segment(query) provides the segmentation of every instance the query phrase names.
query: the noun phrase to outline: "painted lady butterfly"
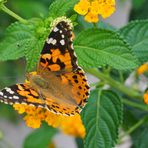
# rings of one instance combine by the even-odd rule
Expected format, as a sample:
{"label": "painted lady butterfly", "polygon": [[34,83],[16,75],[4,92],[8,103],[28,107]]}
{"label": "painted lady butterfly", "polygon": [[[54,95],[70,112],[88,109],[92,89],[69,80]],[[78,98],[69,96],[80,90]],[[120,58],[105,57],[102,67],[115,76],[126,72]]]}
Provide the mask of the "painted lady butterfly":
{"label": "painted lady butterfly", "polygon": [[0,101],[6,104],[24,104],[39,107],[45,108],[50,111],[59,114],[70,115],[74,115],[75,113],[79,113],[84,106],[87,101],[89,94],[89,87],[85,75],[83,71],[77,64],[77,58],[73,49],[73,42],[72,44],[73,39],[72,24],[66,17],[61,17],[57,19],[52,23],[52,30],[47,39],[42,50],[39,61],[36,74],[34,73],[29,73],[27,77],[29,81],[23,84],[18,84],[8,87],[4,88],[0,93]]}

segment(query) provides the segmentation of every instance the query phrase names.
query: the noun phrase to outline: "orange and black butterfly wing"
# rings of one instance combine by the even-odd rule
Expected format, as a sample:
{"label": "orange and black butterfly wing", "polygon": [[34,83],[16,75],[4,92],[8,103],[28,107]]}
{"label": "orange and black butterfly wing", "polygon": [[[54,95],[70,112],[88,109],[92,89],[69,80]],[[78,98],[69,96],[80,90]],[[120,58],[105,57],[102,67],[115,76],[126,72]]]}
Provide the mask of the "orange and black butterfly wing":
{"label": "orange and black butterfly wing", "polygon": [[81,108],[79,109],[81,110],[85,105],[89,96],[90,91],[89,88],[91,87],[89,87],[87,79],[83,70],[79,67],[78,68],[75,72],[70,73],[66,73],[62,75],[68,80],[69,84],[70,85],[72,86],[72,90],[71,90],[73,95],[73,99],[77,102],[77,107]]}
{"label": "orange and black butterfly wing", "polygon": [[62,73],[74,71],[78,68],[77,62],[77,58],[75,55],[73,48],[73,41],[72,43],[73,38],[73,34],[71,25],[67,22],[65,21],[61,21],[55,25],[52,30],[45,42],[43,49],[41,53],[40,60],[39,59],[38,73],[39,73],[46,68],[50,71],[60,73]]}
{"label": "orange and black butterfly wing", "polygon": [[[60,98],[64,101],[53,100],[55,99],[50,98],[46,98],[45,100],[46,104],[46,108],[55,112],[56,113],[58,113],[68,115],[73,115],[76,113],[80,113],[81,109],[82,110],[86,103],[89,96],[89,86],[85,75],[83,70],[79,67],[75,72],[63,73],[65,74],[59,75],[61,81],[60,85],[64,88],[63,92],[65,95],[66,96],[72,96],[67,100],[64,99],[66,98]],[[66,86],[68,87],[65,87]],[[73,103],[70,103],[71,102]]]}
{"label": "orange and black butterfly wing", "polygon": [[[44,77],[48,78],[48,75],[52,75],[51,73],[55,72],[55,76],[51,78],[54,82],[56,76],[61,78],[61,84],[63,87],[68,85],[67,90],[63,91],[67,96],[69,92],[71,97],[71,99],[66,101],[62,104],[51,98],[46,98],[45,100],[46,104],[46,108],[50,110],[54,110],[54,112],[68,115],[72,115],[76,113],[79,113],[84,106],[87,101],[87,99],[89,95],[89,87],[84,73],[80,67],[78,67],[77,62],[77,58],[74,51],[73,46],[73,35],[72,28],[69,22],[63,20],[63,21],[58,22],[53,28],[44,45],[41,55],[38,68],[38,74]],[[77,103],[73,105],[67,102],[72,101]]]}
{"label": "orange and black butterfly wing", "polygon": [[29,87],[28,84],[18,84],[8,87],[6,87],[2,90],[0,92],[0,102],[4,102],[3,103],[12,105],[15,104],[21,104],[34,106],[39,107],[45,107],[45,105],[44,101],[41,100],[38,93],[34,90]]}

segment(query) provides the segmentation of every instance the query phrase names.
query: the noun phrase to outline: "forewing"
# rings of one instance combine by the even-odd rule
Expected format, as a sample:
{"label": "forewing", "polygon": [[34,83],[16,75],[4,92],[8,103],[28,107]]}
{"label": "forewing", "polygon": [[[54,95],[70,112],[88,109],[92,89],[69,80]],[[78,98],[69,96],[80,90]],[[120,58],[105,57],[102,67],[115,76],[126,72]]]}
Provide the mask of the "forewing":
{"label": "forewing", "polygon": [[77,63],[77,59],[74,52],[73,47],[73,42],[72,44],[73,38],[73,34],[72,29],[69,23],[65,21],[60,21],[59,23],[54,26],[51,32],[46,40],[42,51],[41,54],[38,67],[38,73],[40,73],[46,68],[50,71],[59,72],[57,73],[62,73],[74,71],[78,68]]}

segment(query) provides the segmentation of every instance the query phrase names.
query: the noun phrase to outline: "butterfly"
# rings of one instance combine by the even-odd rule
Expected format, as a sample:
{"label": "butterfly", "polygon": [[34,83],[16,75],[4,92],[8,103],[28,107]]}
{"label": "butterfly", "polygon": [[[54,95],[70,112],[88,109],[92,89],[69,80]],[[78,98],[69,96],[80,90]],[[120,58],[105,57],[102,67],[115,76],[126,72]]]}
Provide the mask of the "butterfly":
{"label": "butterfly", "polygon": [[86,103],[89,96],[89,86],[85,75],[83,70],[78,65],[77,58],[73,46],[73,38],[74,34],[72,30],[72,24],[70,20],[65,17],[57,18],[52,24],[52,28],[50,33],[45,42],[42,50],[40,56],[38,64],[36,73],[30,73],[26,76],[28,81],[23,84],[17,84],[9,87],[5,87],[0,93],[0,101],[6,104],[11,104],[9,105],[18,104],[22,104],[29,105],[37,107],[41,107],[50,111],[57,114],[69,115],[73,115],[80,112]]}

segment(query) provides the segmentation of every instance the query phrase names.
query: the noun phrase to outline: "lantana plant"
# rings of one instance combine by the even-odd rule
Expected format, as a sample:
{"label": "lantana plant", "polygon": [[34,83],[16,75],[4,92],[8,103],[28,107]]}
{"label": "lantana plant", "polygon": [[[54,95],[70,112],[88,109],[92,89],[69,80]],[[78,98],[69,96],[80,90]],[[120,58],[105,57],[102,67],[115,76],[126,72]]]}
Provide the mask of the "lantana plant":
{"label": "lantana plant", "polygon": [[[5,32],[5,36],[0,43],[0,61],[3,62],[10,60],[16,60],[25,57],[26,61],[26,72],[34,71],[35,66],[36,67],[40,52],[42,50],[43,44],[49,32],[51,23],[58,17],[65,16],[73,22],[75,35],[74,48],[78,58],[78,63],[86,72],[99,79],[96,83],[91,83],[91,92],[87,104],[80,114],[78,114],[71,116],[58,115],[46,110],[29,106],[17,104],[13,105],[13,108],[20,114],[22,114],[27,126],[35,129],[35,131],[28,136],[25,141],[24,147],[32,147],[32,143],[33,139],[41,139],[39,146],[37,142],[36,147],[41,146],[48,147],[53,136],[60,131],[78,138],[83,141],[82,145],[86,148],[112,148],[117,144],[121,143],[123,138],[127,135],[132,135],[138,129],[142,128],[147,129],[148,93],[147,89],[141,90],[138,86],[138,82],[142,74],[145,78],[148,70],[148,66],[147,62],[148,58],[148,49],[147,45],[148,33],[148,20],[140,20],[134,21],[119,29],[116,29],[109,25],[104,23],[102,20],[112,15],[116,9],[116,4],[115,0],[68,0],[54,0],[49,6],[49,11],[48,16],[38,18],[24,19],[6,7],[4,0],[0,0],[0,9],[17,20],[15,22],[9,25]],[[131,75],[134,77],[135,81],[128,86],[126,82]],[[123,130],[125,134],[120,134],[119,129]],[[135,110],[141,113],[139,115],[134,113]],[[104,25],[100,25],[101,22]],[[35,146],[35,140],[33,145]]]}

